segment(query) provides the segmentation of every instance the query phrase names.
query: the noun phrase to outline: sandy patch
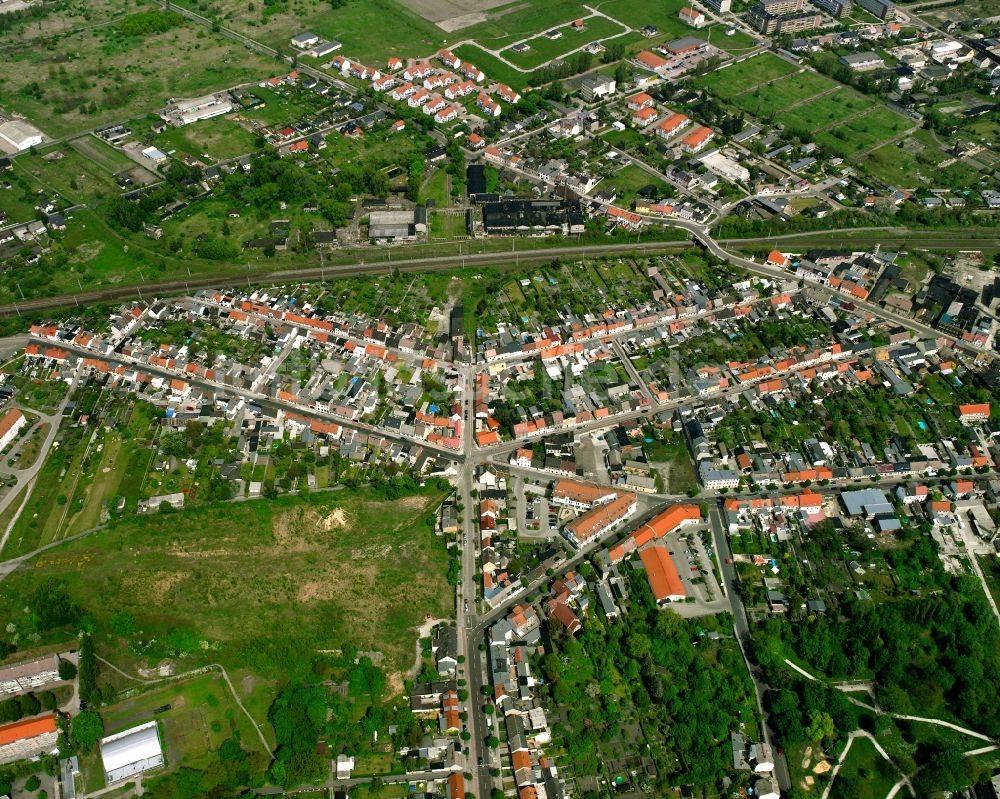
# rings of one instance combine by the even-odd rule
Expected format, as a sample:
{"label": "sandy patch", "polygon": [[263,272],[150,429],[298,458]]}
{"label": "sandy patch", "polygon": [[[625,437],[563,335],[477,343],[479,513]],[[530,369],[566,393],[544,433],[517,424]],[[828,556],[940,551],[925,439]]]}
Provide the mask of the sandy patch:
{"label": "sandy patch", "polygon": [[404,682],[403,675],[399,672],[391,672],[387,678],[387,683],[388,699],[402,694],[404,689]]}
{"label": "sandy patch", "polygon": [[301,508],[283,513],[275,518],[272,525],[272,531],[276,542],[282,549],[306,547],[308,539],[313,539],[316,532],[328,533],[349,528],[354,522],[343,508],[336,508],[325,514],[313,508]]}
{"label": "sandy patch", "polygon": [[824,774],[830,771],[832,767],[829,761],[824,760],[816,764],[816,765],[813,769],[813,773],[819,775]]}

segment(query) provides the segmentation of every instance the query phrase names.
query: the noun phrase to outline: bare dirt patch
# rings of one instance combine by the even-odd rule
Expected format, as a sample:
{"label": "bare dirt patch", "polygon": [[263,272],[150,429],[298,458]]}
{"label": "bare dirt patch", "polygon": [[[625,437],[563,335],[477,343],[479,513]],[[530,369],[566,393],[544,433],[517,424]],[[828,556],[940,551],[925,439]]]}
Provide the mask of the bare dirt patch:
{"label": "bare dirt patch", "polygon": [[296,549],[308,548],[310,541],[315,541],[315,532],[328,533],[349,528],[354,522],[343,508],[336,508],[325,514],[311,508],[302,508],[283,513],[275,517],[272,526],[272,531],[277,545],[283,549],[291,548]]}

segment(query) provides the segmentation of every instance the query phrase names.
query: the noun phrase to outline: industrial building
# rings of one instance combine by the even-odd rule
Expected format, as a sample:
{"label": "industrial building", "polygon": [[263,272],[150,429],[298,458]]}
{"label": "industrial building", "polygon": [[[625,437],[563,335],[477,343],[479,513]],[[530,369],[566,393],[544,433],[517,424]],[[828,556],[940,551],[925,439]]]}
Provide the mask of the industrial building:
{"label": "industrial building", "polygon": [[220,93],[191,99],[175,101],[166,107],[163,117],[166,121],[177,126],[182,126],[229,113],[234,110],[234,106],[228,95],[224,93]]}
{"label": "industrial building", "polygon": [[511,198],[483,204],[483,223],[488,235],[521,235],[538,236],[580,233],[584,232],[584,216],[579,201],[555,200],[536,200],[521,198]]}
{"label": "industrial building", "polygon": [[25,120],[15,119],[0,124],[0,139],[17,151],[22,151],[43,144],[43,135],[39,130]]}
{"label": "industrial building", "polygon": [[418,235],[426,233],[427,227],[427,217],[426,208],[418,207],[412,210],[390,211],[374,211],[369,214],[369,238],[373,240],[414,240]]}
{"label": "industrial building", "polygon": [[100,747],[102,760],[108,786],[117,783],[163,765],[164,759],[156,721],[152,721],[102,739]]}

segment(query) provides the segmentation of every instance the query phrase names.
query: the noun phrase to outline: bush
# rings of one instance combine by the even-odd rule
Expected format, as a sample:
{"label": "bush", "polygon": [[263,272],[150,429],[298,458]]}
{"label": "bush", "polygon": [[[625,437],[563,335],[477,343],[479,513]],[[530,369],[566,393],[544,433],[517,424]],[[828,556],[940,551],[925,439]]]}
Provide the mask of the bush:
{"label": "bush", "polygon": [[39,789],[40,785],[40,780],[37,775],[33,775],[25,782],[24,789],[30,792],[33,792]]}

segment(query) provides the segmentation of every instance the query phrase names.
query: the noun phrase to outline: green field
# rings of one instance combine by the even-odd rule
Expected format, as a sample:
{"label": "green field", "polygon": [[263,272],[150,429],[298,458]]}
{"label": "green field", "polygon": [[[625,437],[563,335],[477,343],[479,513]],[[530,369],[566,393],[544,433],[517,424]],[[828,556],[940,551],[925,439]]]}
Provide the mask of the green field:
{"label": "green field", "polygon": [[524,40],[532,49],[523,53],[518,53],[508,48],[501,52],[503,56],[512,63],[523,68],[532,69],[592,42],[625,33],[625,29],[617,23],[603,17],[596,16],[585,19],[585,30],[577,31],[569,26],[557,28],[562,35],[559,39],[552,40],[543,35]]}
{"label": "green field", "polygon": [[29,153],[20,154],[14,161],[15,173],[21,173],[50,196],[57,194],[74,204],[80,204],[112,194],[117,194],[119,189],[111,173],[67,144],[59,144],[38,150],[37,154]]}
{"label": "green field", "polygon": [[766,52],[739,63],[695,79],[694,84],[723,100],[731,100],[761,84],[800,71],[797,67],[775,55]]}
{"label": "green field", "polygon": [[[387,502],[364,490],[323,493],[304,497],[217,504],[193,510],[131,519],[42,555],[6,579],[0,601],[3,618],[14,619],[37,586],[55,579],[63,584],[70,596],[93,616],[99,645],[107,656],[121,663],[140,655],[154,662],[160,658],[184,656],[191,667],[210,661],[276,676],[291,660],[299,664],[317,649],[334,649],[348,644],[385,653],[388,670],[401,670],[412,663],[415,629],[427,615],[449,617],[453,606],[445,576],[447,559],[443,541],[433,536],[431,519],[444,492],[428,489],[424,494]],[[124,611],[134,617],[136,633],[124,640],[111,633],[111,618]]]}
{"label": "green field", "polygon": [[878,107],[845,124],[819,133],[816,137],[816,143],[844,158],[863,151],[908,129],[917,124],[883,107]]}
{"label": "green field", "polygon": [[[931,131],[924,129],[917,129],[905,141],[888,144],[873,150],[859,166],[869,175],[887,184],[907,188],[916,188],[922,185],[941,185],[958,188],[975,187],[984,171],[975,163],[970,163],[970,159],[955,159],[947,153]],[[943,168],[938,165],[950,161],[949,165]]]}
{"label": "green field", "polygon": [[[404,59],[429,54],[442,46],[446,37],[444,31],[410,11],[402,4],[389,0],[367,0],[347,3],[335,9],[325,0],[302,0],[294,5],[256,3],[252,10],[241,0],[215,0],[211,5],[213,14],[227,27],[288,53],[295,52],[288,42],[290,37],[305,30],[311,30],[328,39],[336,39],[343,42],[343,53],[375,67],[382,67],[390,56],[396,55]],[[196,0],[182,0],[181,4],[204,12],[205,4]]]}
{"label": "green field", "polygon": [[154,145],[169,154],[176,151],[209,163],[234,158],[253,152],[255,148],[256,136],[229,118],[217,117],[181,127],[169,127],[154,139]]}
{"label": "green field", "polygon": [[781,114],[781,122],[788,128],[813,131],[818,130],[828,130],[839,121],[844,120],[874,106],[874,101],[848,89],[842,88],[837,91],[808,102]]}
{"label": "green field", "polygon": [[758,117],[770,117],[794,104],[807,100],[821,93],[838,89],[838,84],[828,78],[812,72],[800,72],[785,77],[763,86],[759,86],[744,94],[738,96],[732,102],[739,108]]}

